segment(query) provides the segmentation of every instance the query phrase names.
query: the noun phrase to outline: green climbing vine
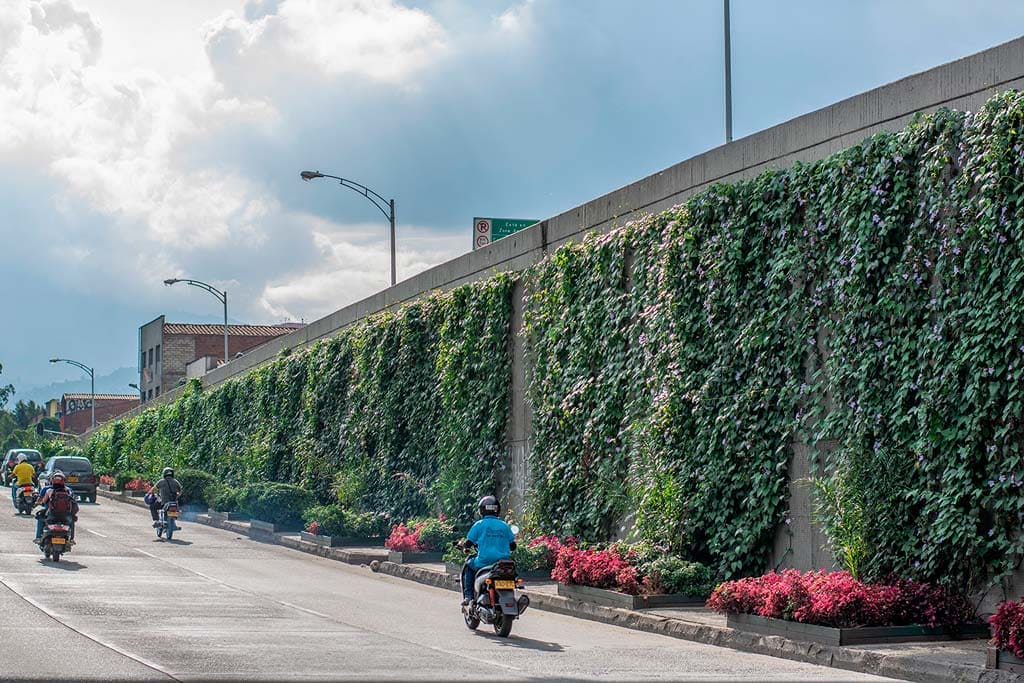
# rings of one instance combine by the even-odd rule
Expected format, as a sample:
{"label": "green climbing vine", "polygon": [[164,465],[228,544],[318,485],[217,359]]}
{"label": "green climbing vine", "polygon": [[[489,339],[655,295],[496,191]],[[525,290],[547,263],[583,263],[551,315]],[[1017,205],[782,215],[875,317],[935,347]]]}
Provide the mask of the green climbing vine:
{"label": "green climbing vine", "polygon": [[501,275],[442,294],[435,294],[397,310],[373,316],[308,349],[282,354],[278,359],[206,392],[194,381],[177,401],[147,410],[132,419],[119,421],[95,434],[85,449],[100,468],[154,474],[167,463],[210,471],[229,484],[276,480],[303,485],[325,503],[339,498],[352,507],[404,517],[442,510],[462,522],[469,522],[480,490],[493,490],[504,440],[510,388],[511,276]]}
{"label": "green climbing vine", "polygon": [[[675,208],[557,250],[523,274],[527,392],[532,416],[530,516],[546,529],[597,541],[636,535],[713,566],[724,577],[763,572],[776,531],[787,519],[792,459],[809,457],[820,522],[838,559],[869,580],[893,574],[965,588],[984,586],[1011,571],[1022,554],[1024,452],[1024,96],[1006,92],[972,115],[942,110],[823,159],[708,188]],[[179,400],[105,428],[86,447],[100,466],[153,473],[166,462],[210,470],[231,484],[266,479],[304,484],[323,502],[337,497],[351,507],[402,516],[442,510],[465,522],[473,516],[473,494],[494,486],[502,461],[511,390],[512,277],[498,276],[362,320],[333,338],[283,357],[208,392],[192,384]]]}
{"label": "green climbing vine", "polygon": [[1021,555],[1020,525],[1024,515],[1022,441],[1024,349],[1024,210],[1024,97],[1007,92],[971,115],[944,110],[917,119],[901,131],[882,133],[822,161],[764,173],[753,180],[711,187],[677,208],[557,251],[529,273],[525,329],[530,347],[530,398],[534,414],[533,482],[538,515],[549,526],[605,538],[634,533],[715,565],[726,576],[763,571],[775,531],[786,519],[790,458],[809,450],[818,491],[841,491],[858,505],[819,505],[820,519],[841,560],[846,552],[868,578],[894,573],[971,589],[1008,573]]}

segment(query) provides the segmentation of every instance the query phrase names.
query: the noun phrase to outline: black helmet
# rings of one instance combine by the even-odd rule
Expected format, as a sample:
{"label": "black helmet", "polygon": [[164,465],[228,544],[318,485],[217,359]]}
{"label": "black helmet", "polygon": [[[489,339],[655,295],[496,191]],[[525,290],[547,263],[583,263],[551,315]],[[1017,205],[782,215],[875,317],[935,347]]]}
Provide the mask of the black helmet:
{"label": "black helmet", "polygon": [[164,478],[169,477],[173,477],[174,475],[174,470],[170,467],[165,467],[162,472],[162,475]]}
{"label": "black helmet", "polygon": [[494,496],[488,495],[480,499],[479,504],[479,511],[482,517],[490,515],[496,516],[500,515],[500,504]]}

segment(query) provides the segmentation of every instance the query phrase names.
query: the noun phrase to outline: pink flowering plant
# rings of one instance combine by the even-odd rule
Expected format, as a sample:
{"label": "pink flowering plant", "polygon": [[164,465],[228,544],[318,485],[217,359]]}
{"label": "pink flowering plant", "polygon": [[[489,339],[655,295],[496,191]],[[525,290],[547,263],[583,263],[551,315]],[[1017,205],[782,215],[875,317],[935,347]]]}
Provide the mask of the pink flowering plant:
{"label": "pink flowering plant", "polygon": [[751,614],[765,617],[840,628],[907,625],[914,624],[931,627],[954,627],[977,619],[974,610],[965,597],[935,585],[900,579],[871,583],[860,581],[846,571],[832,572],[819,571],[802,573],[793,568],[780,573],[772,572],[762,576],[724,582],[716,588],[707,602],[708,607],[720,613]]}
{"label": "pink flowering plant", "polygon": [[442,552],[457,535],[452,524],[445,515],[441,514],[438,518],[417,518],[393,526],[390,534],[385,543],[385,547],[392,551],[413,553],[424,552]]}
{"label": "pink flowering plant", "polygon": [[1019,658],[1024,658],[1024,600],[1018,601],[1007,601],[1000,604],[995,614],[989,618],[992,637],[990,642],[993,646],[1010,653]]}

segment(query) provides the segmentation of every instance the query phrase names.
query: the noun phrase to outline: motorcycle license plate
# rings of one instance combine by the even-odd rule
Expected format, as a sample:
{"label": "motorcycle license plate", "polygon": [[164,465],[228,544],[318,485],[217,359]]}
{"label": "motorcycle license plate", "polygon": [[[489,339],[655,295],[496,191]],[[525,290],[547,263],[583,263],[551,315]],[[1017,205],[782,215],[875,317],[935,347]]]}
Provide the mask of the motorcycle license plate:
{"label": "motorcycle license plate", "polygon": [[55,537],[50,539],[50,543],[53,545],[64,545],[66,542],[65,538]]}
{"label": "motorcycle license plate", "polygon": [[31,497],[34,493],[30,490],[24,490],[26,491],[22,491],[22,496],[28,498],[26,497]]}
{"label": "motorcycle license plate", "polygon": [[505,589],[515,589],[515,582],[512,580],[495,580],[495,588],[500,590]]}
{"label": "motorcycle license plate", "polygon": [[172,518],[176,518],[180,515],[179,514],[178,512],[169,512],[168,511],[167,516]]}

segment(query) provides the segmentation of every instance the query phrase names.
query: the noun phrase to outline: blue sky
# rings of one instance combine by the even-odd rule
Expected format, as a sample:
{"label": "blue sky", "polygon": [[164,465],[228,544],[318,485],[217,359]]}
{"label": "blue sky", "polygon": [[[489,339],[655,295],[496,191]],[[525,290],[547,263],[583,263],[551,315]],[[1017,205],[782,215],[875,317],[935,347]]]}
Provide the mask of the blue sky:
{"label": "blue sky", "polygon": [[[500,0],[396,2],[389,0],[74,0],[0,0],[0,261],[7,292],[0,317],[0,357],[5,379],[25,388],[79,376],[74,368],[45,363],[56,354],[94,364],[100,374],[135,364],[138,326],[163,313],[173,320],[218,320],[218,303],[202,291],[162,287],[164,277],[188,276],[213,282],[230,290],[233,320],[265,323],[319,317],[384,287],[388,276],[386,226],[376,209],[357,195],[324,183],[301,183],[297,172],[311,167],[356,179],[397,201],[400,279],[468,250],[472,216],[548,217],[723,142],[721,1],[717,0]],[[734,129],[738,138],[841,99],[1016,37],[1024,23],[1024,3],[1005,1],[890,0],[733,0]]]}

